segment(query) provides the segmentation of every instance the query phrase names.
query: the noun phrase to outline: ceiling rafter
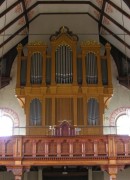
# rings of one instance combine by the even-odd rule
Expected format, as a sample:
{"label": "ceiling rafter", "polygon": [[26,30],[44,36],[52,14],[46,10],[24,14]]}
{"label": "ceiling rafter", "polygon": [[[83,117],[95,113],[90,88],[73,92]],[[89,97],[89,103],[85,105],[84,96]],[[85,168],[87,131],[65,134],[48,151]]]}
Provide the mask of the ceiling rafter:
{"label": "ceiling rafter", "polygon": [[[22,27],[11,36],[3,42],[0,46],[0,48],[3,46],[16,36],[19,35],[20,37],[20,34],[19,33],[26,28],[26,24]],[[21,34],[21,36],[22,36],[22,35]]]}
{"label": "ceiling rafter", "polygon": [[[122,29],[123,28],[123,31],[127,33],[128,34],[130,34],[130,31],[129,31],[123,27],[118,23],[112,18],[109,16],[104,12],[103,11],[105,7],[106,2],[109,2],[109,0],[104,0],[103,7],[102,5],[102,10],[101,10],[96,6],[92,3],[90,2],[85,2],[81,1],[77,3],[79,4],[79,3],[81,4],[86,3],[84,4],[89,4],[94,8],[101,13],[99,23],[100,26],[103,16],[103,15],[107,17],[108,19],[114,23],[119,27]],[[26,22],[27,24],[27,28],[29,25],[29,21],[27,15],[28,12],[38,5],[40,4],[38,3],[43,4],[49,4],[50,2],[51,1],[47,2],[38,2],[34,4],[27,10],[25,6],[25,4],[24,0],[21,1],[24,2],[23,5],[24,3],[23,7],[24,5],[24,11],[26,12],[24,12],[12,21],[0,31],[1,34],[3,31],[4,31],[10,26],[14,23],[20,18],[25,15]],[[59,3],[59,1],[53,1],[53,3]],[[69,3],[73,3],[74,5],[74,0],[73,2],[69,2]],[[63,3],[65,3],[64,1]]]}
{"label": "ceiling rafter", "polygon": [[[1,58],[0,57],[0,62],[2,58],[4,59],[8,59],[6,67],[7,67],[6,70],[5,75],[1,77],[1,84],[0,89],[6,86],[10,83],[11,79],[10,75],[11,69],[13,62],[17,55],[17,48],[16,50],[17,45],[16,45],[11,49]],[[20,42],[23,46],[27,44],[28,42],[28,37],[26,36],[23,40],[18,43],[19,44]]]}
{"label": "ceiling rafter", "polygon": [[109,1],[109,4],[119,11],[120,12],[129,19],[130,19],[130,15],[127,13],[122,9],[115,4],[111,1]]}
{"label": "ceiling rafter", "polygon": [[[24,0],[20,0],[21,3],[22,1],[24,8],[23,6],[24,11],[26,11],[26,24],[15,33],[11,36],[4,42],[2,43],[0,47],[1,47],[7,43],[14,37],[18,34],[16,33],[20,33],[24,28],[28,27],[30,22],[32,21],[41,14],[66,14],[64,13],[41,13],[37,15],[30,21],[28,20],[27,13],[35,7],[40,4],[52,4],[50,3],[57,4],[88,4],[94,8],[101,13],[100,20],[101,21],[101,20],[103,17],[104,16],[108,18],[109,20],[115,24],[125,32],[128,34],[130,34],[130,32],[122,26],[112,18],[104,12],[103,14],[103,10],[105,7],[106,2],[111,3],[111,1],[109,0],[104,0],[103,7],[102,5],[102,10],[100,9],[95,5],[92,2],[88,1],[61,1],[63,2],[55,1],[38,1],[31,6],[30,8],[26,9]],[[23,16],[25,16],[25,12],[23,12],[23,13],[16,18],[1,30],[1,32],[5,31],[9,26],[13,25],[17,20]],[[123,41],[115,34],[114,37],[116,38],[125,45],[129,48],[129,45]],[[109,33],[114,34],[114,33],[104,26],[103,26],[102,22],[100,22],[100,27],[101,26],[105,28],[103,29],[106,29]],[[77,14],[77,12],[73,13],[66,13],[69,14]],[[15,6],[16,4],[15,2],[10,8],[12,7],[13,8],[15,3]],[[86,13],[81,13],[83,12],[79,13],[80,14],[88,14]],[[114,7],[118,8],[117,6]],[[98,22],[99,24],[99,21],[97,21]]]}
{"label": "ceiling rafter", "polygon": [[124,0],[124,1],[127,5],[130,9],[130,1],[128,0]]}
{"label": "ceiling rafter", "polygon": [[4,1],[6,0],[1,0],[0,2],[0,6]]}
{"label": "ceiling rafter", "polygon": [[99,25],[98,23],[99,29],[99,33],[100,31],[100,30],[103,18],[104,14],[105,7],[106,3],[106,0],[103,0],[102,8],[101,9],[100,14]]}
{"label": "ceiling rafter", "polygon": [[3,16],[15,7],[22,1],[20,0],[17,1],[9,7],[2,12],[0,16],[1,18]]}
{"label": "ceiling rafter", "polygon": [[18,16],[14,19],[12,20],[14,21],[12,21],[8,24],[2,29],[0,30],[0,34],[5,31],[16,22],[22,17],[24,16],[24,12]]}
{"label": "ceiling rafter", "polygon": [[[107,29],[107,32],[113,36],[128,48],[130,49],[130,45],[129,45],[120,38],[110,30],[107,28],[106,29],[106,25],[105,27],[102,23],[101,25],[106,31]],[[3,46],[7,43],[18,34],[25,28],[26,28],[26,24],[22,27],[11,36],[5,41],[0,45],[1,48]],[[51,14],[49,13],[39,13],[37,16],[30,21],[29,22],[29,23],[35,19],[37,17],[42,14]],[[91,15],[92,14],[86,13],[87,14],[92,17],[92,18],[98,22],[98,20]],[[52,14],[56,14],[58,13],[54,13]],[[67,14],[69,14],[68,12]]]}
{"label": "ceiling rafter", "polygon": [[29,30],[29,22],[28,18],[27,11],[26,7],[25,2],[26,1],[22,0],[22,4],[25,18],[26,21],[26,25]]}
{"label": "ceiling rafter", "polygon": [[[118,36],[105,26],[102,24],[101,23],[102,28],[104,28],[108,33],[114,37],[125,46],[129,49],[130,49],[130,45],[129,45],[120,38],[118,37],[120,36]],[[94,19],[94,20],[98,22],[99,21],[95,18],[89,13],[87,14]],[[100,35],[101,35],[101,34],[100,33]]]}

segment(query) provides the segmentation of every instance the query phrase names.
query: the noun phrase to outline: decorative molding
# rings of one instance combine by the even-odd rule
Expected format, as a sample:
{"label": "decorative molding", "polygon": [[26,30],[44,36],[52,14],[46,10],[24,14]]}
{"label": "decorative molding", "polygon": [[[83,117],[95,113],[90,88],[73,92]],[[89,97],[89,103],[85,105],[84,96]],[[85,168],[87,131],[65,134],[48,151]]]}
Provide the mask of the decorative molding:
{"label": "decorative molding", "polygon": [[96,42],[98,41],[91,40],[89,41],[85,41],[81,42],[81,46],[99,46],[100,48],[100,43]]}
{"label": "decorative molding", "polygon": [[111,5],[108,3],[106,3],[106,12],[109,13],[113,13],[114,11],[112,5]]}
{"label": "decorative molding", "polygon": [[42,46],[47,44],[41,41],[33,41],[35,42],[30,42],[29,41],[28,46]]}
{"label": "decorative molding", "polygon": [[4,108],[0,108],[0,115],[2,116],[6,115],[4,116],[8,116],[12,119],[13,123],[14,128],[15,127],[19,127],[19,118],[17,113],[13,110],[11,108],[3,107]]}
{"label": "decorative molding", "polygon": [[118,165],[120,166],[116,165],[104,165],[106,166],[101,166],[101,170],[104,171],[105,171],[110,175],[117,175],[118,171],[123,170],[124,169],[124,165]]}
{"label": "decorative molding", "polygon": [[62,34],[66,34],[67,35],[74,41],[78,41],[78,36],[74,34],[70,31],[68,27],[64,26],[63,26],[58,30],[60,31],[58,31],[54,34],[50,36],[50,41],[53,41],[59,38]]}
{"label": "decorative molding", "polygon": [[102,7],[103,1],[104,0],[96,0],[97,3],[100,8]]}
{"label": "decorative molding", "polygon": [[130,107],[121,107],[116,109],[112,112],[112,113],[109,120],[110,124],[110,126],[115,126],[116,124],[116,119],[123,114],[128,114],[129,113],[128,110],[130,111]]}

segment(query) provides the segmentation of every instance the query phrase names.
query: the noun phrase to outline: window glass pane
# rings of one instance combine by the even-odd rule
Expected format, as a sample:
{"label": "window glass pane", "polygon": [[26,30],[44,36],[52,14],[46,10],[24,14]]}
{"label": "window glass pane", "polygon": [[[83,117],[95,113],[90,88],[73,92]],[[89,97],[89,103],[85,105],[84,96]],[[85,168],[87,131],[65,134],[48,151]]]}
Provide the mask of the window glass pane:
{"label": "window glass pane", "polygon": [[11,136],[13,132],[13,124],[12,119],[8,116],[4,116],[6,115],[0,117],[0,136]]}
{"label": "window glass pane", "polygon": [[121,115],[117,120],[117,134],[124,135],[130,135],[130,117],[127,115]]}

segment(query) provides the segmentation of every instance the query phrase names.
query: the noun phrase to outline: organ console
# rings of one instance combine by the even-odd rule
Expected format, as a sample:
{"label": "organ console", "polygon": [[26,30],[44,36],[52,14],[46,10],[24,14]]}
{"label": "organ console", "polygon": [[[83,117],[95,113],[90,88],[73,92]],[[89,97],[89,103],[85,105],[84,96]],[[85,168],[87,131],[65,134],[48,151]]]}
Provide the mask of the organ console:
{"label": "organ console", "polygon": [[50,36],[51,54],[47,53],[47,44],[40,42],[35,42],[27,44],[27,56],[23,56],[22,53],[23,47],[19,44],[17,48],[18,52],[16,94],[21,106],[24,108],[26,116],[26,134],[33,135],[42,135],[49,134],[50,130],[49,129],[50,126],[56,127],[65,121],[67,122],[76,129],[80,128],[79,135],[98,134],[103,134],[103,115],[108,101],[111,97],[113,91],[112,86],[111,68],[110,51],[110,45],[106,43],[105,50],[105,55],[101,56],[100,53],[101,48],[99,43],[92,41],[85,41],[80,44],[80,52],[77,51],[78,41],[78,36],[74,34],[66,27],[61,27],[58,32]]}

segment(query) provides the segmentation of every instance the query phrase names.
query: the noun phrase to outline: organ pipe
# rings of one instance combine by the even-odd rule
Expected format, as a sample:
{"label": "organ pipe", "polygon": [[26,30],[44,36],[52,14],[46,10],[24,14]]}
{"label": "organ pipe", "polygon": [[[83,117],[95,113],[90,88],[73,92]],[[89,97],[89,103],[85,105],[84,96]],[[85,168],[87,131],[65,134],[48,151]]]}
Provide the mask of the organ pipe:
{"label": "organ pipe", "polygon": [[88,53],[86,56],[86,82],[89,84],[97,84],[97,77],[98,79],[97,74],[97,62],[96,57],[94,53]]}
{"label": "organ pipe", "polygon": [[56,50],[55,55],[56,61],[55,59],[56,65],[56,82],[59,83],[63,84],[66,83],[72,83],[72,77],[73,73],[72,66],[72,51],[70,47],[66,45],[60,45]]}
{"label": "organ pipe", "polygon": [[42,57],[41,53],[35,53],[32,55],[31,62],[31,83],[34,84],[41,84],[42,82],[42,65],[43,61],[42,63]]}

